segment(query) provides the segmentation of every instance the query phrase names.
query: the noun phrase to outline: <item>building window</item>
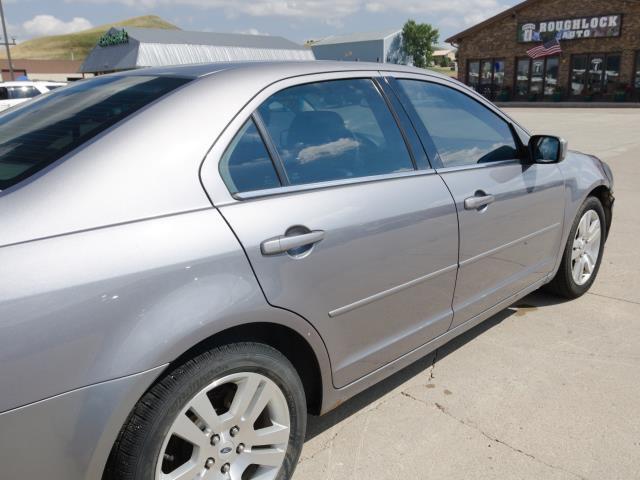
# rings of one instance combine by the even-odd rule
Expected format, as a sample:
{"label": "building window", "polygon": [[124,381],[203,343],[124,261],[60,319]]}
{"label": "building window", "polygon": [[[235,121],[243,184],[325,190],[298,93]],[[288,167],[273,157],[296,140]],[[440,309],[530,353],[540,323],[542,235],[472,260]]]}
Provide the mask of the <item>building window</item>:
{"label": "building window", "polygon": [[571,83],[570,88],[571,94],[575,96],[584,95],[613,94],[619,86],[621,59],[620,53],[610,53],[608,54],[584,54],[572,56],[571,65]]}
{"label": "building window", "polygon": [[468,64],[467,80],[467,84],[475,90],[478,90],[479,80],[479,75],[480,61],[469,61]]}
{"label": "building window", "polygon": [[530,65],[531,63],[529,58],[517,60],[516,78],[515,93],[516,96],[527,96],[529,92]]}
{"label": "building window", "polygon": [[532,60],[531,75],[531,79],[530,92],[533,94],[542,94],[543,90],[544,74],[544,67],[545,59],[536,59]]}
{"label": "building window", "polygon": [[515,86],[516,96],[524,97],[530,95],[552,95],[558,91],[558,75],[559,57],[554,56],[537,59],[521,58],[517,59],[517,64]]}
{"label": "building window", "polygon": [[636,89],[640,89],[640,50],[636,52],[635,65],[635,80],[634,85]]}
{"label": "building window", "polygon": [[607,94],[613,94],[620,85],[620,77],[621,55],[617,54],[613,54],[611,55],[607,55],[606,60],[606,67],[604,73],[604,89]]}
{"label": "building window", "polygon": [[586,88],[585,75],[587,64],[587,55],[576,55],[572,57],[571,72],[571,86],[570,90],[572,95],[581,95],[585,92]]}
{"label": "building window", "polygon": [[468,62],[467,84],[487,98],[494,99],[498,93],[502,90],[504,83],[504,79],[505,63],[504,59],[485,59],[481,60],[473,60]]}
{"label": "building window", "polygon": [[545,95],[552,95],[558,91],[558,73],[559,57],[549,57],[546,62],[545,69],[544,92]]}

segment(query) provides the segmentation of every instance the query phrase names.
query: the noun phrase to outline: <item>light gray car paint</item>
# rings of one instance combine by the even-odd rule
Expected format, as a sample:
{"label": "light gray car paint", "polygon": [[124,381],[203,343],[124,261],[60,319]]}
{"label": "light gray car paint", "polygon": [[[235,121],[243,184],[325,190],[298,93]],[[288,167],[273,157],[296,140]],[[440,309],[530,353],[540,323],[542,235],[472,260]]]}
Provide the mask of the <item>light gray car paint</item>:
{"label": "light gray car paint", "polygon": [[[454,301],[454,321],[452,326],[457,326],[518,291],[546,276],[553,269],[558,251],[564,217],[564,180],[557,164],[541,164],[523,165],[519,161],[488,163],[478,168],[445,170],[439,171],[456,200],[460,225],[460,263]],[[482,209],[465,209],[464,200],[473,197],[479,190],[495,197],[495,201]]]}
{"label": "light gray car paint", "polygon": [[[448,341],[550,280],[559,264],[563,242],[558,243],[555,266],[547,275],[460,325],[429,340],[436,333],[427,329],[417,341],[396,342],[397,349],[382,350],[389,361],[404,347],[406,352],[385,364],[377,357],[361,371],[353,370],[343,378],[370,372],[342,388],[335,388],[325,340],[304,316],[269,305],[235,236],[211,203],[230,212],[238,201],[225,188],[214,164],[240,125],[242,115],[259,93],[276,82],[302,83],[308,75],[365,76],[381,65],[322,62],[180,67],[122,73],[134,75],[153,73],[199,77],[196,81],[149,106],[22,184],[0,193],[0,263],[4,266],[0,289],[0,412],[0,444],[32,445],[37,430],[37,445],[53,449],[47,463],[31,461],[33,450],[0,448],[0,463],[15,477],[37,477],[69,480],[98,478],[119,429],[141,394],[169,362],[194,345],[219,331],[241,323],[266,322],[284,325],[306,338],[317,358],[322,374],[322,412],[326,411]],[[566,241],[575,212],[594,187],[611,184],[598,160],[572,152],[558,167],[566,178],[562,241]],[[324,308],[324,322],[345,319],[349,312],[330,318],[328,313],[379,292],[392,291],[382,299],[350,311],[356,312],[425,286],[439,263],[424,262],[408,275],[396,275],[390,285],[357,293]],[[448,82],[473,96],[465,86],[433,74],[387,65],[384,69]],[[369,181],[361,185],[375,192],[400,179]],[[419,217],[434,220],[426,207],[414,207]],[[426,274],[426,282],[392,290]],[[344,192],[361,188],[356,185],[329,187]],[[361,240],[361,233],[346,228],[342,231]],[[406,227],[393,226],[388,232],[392,236]],[[526,130],[516,127],[519,136],[526,142]],[[407,181],[420,183],[420,176],[409,175]],[[17,421],[34,427],[16,429]],[[432,278],[448,279],[449,272]],[[289,192],[290,198],[307,194]]]}
{"label": "light gray car paint", "polygon": [[[458,250],[456,210],[445,186],[437,175],[412,176],[266,197],[243,201],[221,207],[221,211],[243,244],[269,302],[300,314],[313,324],[327,344],[333,367],[334,385],[342,387],[409,351],[446,332],[451,322],[451,296],[455,283]],[[299,259],[285,254],[265,256],[260,249],[261,241],[283,234],[294,225],[325,231],[325,238],[316,244],[308,256]],[[395,288],[394,292],[384,295],[390,288]]]}

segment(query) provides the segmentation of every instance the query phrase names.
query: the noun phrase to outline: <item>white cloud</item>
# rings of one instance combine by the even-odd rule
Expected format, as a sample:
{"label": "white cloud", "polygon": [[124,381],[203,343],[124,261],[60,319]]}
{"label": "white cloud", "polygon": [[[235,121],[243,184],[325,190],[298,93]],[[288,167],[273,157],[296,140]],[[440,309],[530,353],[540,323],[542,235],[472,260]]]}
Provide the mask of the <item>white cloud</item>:
{"label": "white cloud", "polygon": [[64,21],[52,15],[41,14],[35,16],[30,20],[23,22],[21,30],[25,36],[32,37],[72,33],[88,29],[93,27],[92,23],[84,17],[75,17],[69,21]]}
{"label": "white cloud", "polygon": [[250,29],[245,29],[237,30],[233,33],[245,34],[252,35],[266,35],[268,36],[270,34],[262,32],[255,28],[248,28]]}
{"label": "white cloud", "polygon": [[371,1],[361,0],[137,0],[65,0],[70,3],[112,3],[117,2],[131,7],[150,8],[162,5],[179,5],[196,7],[204,9],[222,9],[228,17],[236,17],[240,15],[263,17],[267,16],[297,18],[309,18],[322,20],[329,24],[340,25],[340,20],[359,12],[376,13],[390,11],[395,13],[400,12],[418,17],[418,21],[432,21],[429,16],[447,16],[450,23],[455,23],[460,26],[466,26],[489,17],[511,6],[500,0],[377,0]]}

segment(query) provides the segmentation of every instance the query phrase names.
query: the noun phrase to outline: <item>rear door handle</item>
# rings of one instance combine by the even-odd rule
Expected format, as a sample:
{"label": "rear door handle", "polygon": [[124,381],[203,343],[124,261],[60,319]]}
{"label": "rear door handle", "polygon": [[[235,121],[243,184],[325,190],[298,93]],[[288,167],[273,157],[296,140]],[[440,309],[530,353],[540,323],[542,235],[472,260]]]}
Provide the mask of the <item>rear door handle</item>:
{"label": "rear door handle", "polygon": [[465,209],[470,210],[474,210],[479,209],[488,205],[495,201],[495,197],[492,195],[482,195],[480,196],[476,196],[470,197],[465,199],[464,204]]}
{"label": "rear door handle", "polygon": [[261,243],[261,251],[263,255],[273,255],[283,253],[293,249],[314,244],[320,241],[324,238],[325,232],[321,230],[316,230],[308,233],[291,236],[280,236],[266,240]]}

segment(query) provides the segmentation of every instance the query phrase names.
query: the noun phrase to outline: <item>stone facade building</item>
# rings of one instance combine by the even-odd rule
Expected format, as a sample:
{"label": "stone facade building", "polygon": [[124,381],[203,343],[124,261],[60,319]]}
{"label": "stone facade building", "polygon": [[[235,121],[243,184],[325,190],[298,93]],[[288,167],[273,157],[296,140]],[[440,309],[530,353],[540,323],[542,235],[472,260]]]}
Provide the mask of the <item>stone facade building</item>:
{"label": "stone facade building", "polygon": [[[491,18],[451,37],[447,41],[458,48],[458,79],[494,100],[577,100],[638,101],[640,97],[640,0],[527,0]],[[557,39],[561,53],[533,59],[526,52],[540,45],[552,46]]]}

